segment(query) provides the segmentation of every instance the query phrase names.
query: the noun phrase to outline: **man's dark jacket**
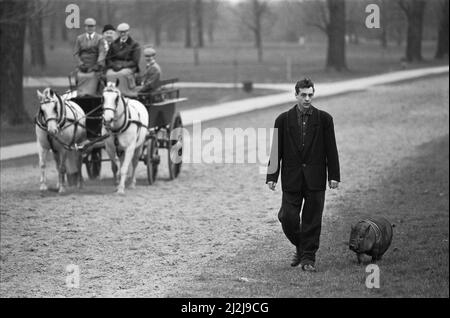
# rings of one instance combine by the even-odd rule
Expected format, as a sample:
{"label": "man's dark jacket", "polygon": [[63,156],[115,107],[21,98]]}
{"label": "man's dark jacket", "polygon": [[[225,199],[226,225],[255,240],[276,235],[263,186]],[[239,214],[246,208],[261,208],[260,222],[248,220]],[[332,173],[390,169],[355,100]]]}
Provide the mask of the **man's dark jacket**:
{"label": "man's dark jacket", "polygon": [[115,40],[111,45],[106,56],[106,68],[116,68],[116,72],[124,68],[129,68],[136,72],[139,72],[139,64],[141,53],[140,45],[129,36],[123,45],[120,41],[120,37]]}
{"label": "man's dark jacket", "polygon": [[[318,190],[326,190],[327,172],[328,169],[328,180],[334,180],[340,182],[340,174],[338,154],[335,137],[333,119],[331,115],[312,106],[312,113],[308,119],[305,138],[305,143],[303,149],[301,143],[300,128],[298,123],[296,105],[288,111],[281,114],[275,121],[275,127],[278,133],[278,153],[276,153],[276,142],[274,137],[266,182],[270,181],[277,182],[280,171],[280,161],[281,163],[281,176],[282,190],[290,192],[301,192],[303,185],[303,181],[302,174],[304,174],[308,189],[313,191]],[[273,161],[279,161],[272,173],[270,168]]]}

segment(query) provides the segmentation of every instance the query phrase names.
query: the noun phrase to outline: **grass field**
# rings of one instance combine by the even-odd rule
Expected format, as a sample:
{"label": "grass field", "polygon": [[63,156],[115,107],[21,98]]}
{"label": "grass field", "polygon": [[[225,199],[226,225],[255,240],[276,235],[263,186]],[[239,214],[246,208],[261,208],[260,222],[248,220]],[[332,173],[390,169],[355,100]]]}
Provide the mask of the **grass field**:
{"label": "grass field", "polygon": [[[384,50],[376,43],[366,43],[358,45],[347,45],[347,63],[350,71],[342,73],[331,71],[325,71],[326,45],[322,43],[311,43],[307,46],[299,46],[295,44],[279,43],[265,43],[263,64],[256,61],[256,51],[250,44],[238,43],[228,43],[204,48],[199,51],[200,65],[194,65],[193,50],[184,48],[180,45],[166,45],[157,49],[157,61],[161,65],[164,78],[176,77],[188,82],[197,81],[238,82],[250,80],[256,82],[291,82],[301,77],[308,76],[316,81],[327,82],[342,79],[366,76],[372,74],[398,70],[402,68],[400,61],[404,54],[404,46],[398,46],[392,45]],[[48,65],[44,70],[33,69],[25,62],[25,75],[42,76],[65,76],[71,72],[75,64],[72,55],[72,45],[66,44],[65,46],[57,47],[52,51],[47,50]],[[432,61],[435,50],[435,42],[423,42],[423,55],[426,62],[406,67],[417,67],[448,63],[448,61]],[[291,80],[287,79],[286,62],[288,56],[292,61]],[[237,61],[237,67],[233,64]]]}

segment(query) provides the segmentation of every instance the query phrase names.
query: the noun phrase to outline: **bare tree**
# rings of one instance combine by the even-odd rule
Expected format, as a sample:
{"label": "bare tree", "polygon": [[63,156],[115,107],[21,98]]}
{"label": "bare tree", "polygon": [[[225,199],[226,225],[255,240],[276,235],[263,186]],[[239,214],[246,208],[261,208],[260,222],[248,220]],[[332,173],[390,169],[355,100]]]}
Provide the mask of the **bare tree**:
{"label": "bare tree", "polygon": [[346,29],[346,11],[345,0],[326,0],[326,6],[324,2],[314,2],[315,7],[314,8],[320,16],[315,21],[309,20],[308,24],[318,27],[321,30],[327,35],[328,42],[327,49],[327,55],[326,68],[332,68],[338,71],[347,70],[346,55],[346,43],[345,39]]}
{"label": "bare tree", "polygon": [[219,8],[219,1],[217,0],[210,0],[210,1],[206,3],[206,9],[205,16],[206,24],[208,39],[209,42],[212,43],[214,42],[214,35],[217,23],[219,16],[218,12]]}
{"label": "bare tree", "polygon": [[269,9],[267,1],[259,0],[251,0],[250,3],[242,3],[238,9],[232,8],[231,9],[240,19],[241,22],[249,29],[250,29],[254,36],[255,46],[257,50],[258,62],[262,62],[263,58],[262,31],[263,20],[264,16],[268,13]]}
{"label": "bare tree", "polygon": [[204,42],[203,17],[204,13],[203,6],[203,1],[201,0],[195,0],[194,12],[195,14],[195,22],[197,37],[197,47],[201,48],[204,47]]}
{"label": "bare tree", "polygon": [[19,124],[25,122],[28,118],[23,103],[23,57],[25,41],[25,33],[27,18],[28,6],[28,2],[24,0],[2,0],[0,3],[0,66],[1,71],[0,74],[0,110],[2,121],[12,124]]}
{"label": "bare tree", "polygon": [[435,59],[440,59],[446,56],[449,57],[449,0],[443,0],[439,2],[439,23],[438,30],[437,49],[435,55]]}
{"label": "bare tree", "polygon": [[192,10],[190,0],[185,0],[184,6],[185,16],[185,48],[191,48],[192,46]]}
{"label": "bare tree", "polygon": [[43,19],[42,19],[45,14],[46,6],[42,1],[38,0],[31,0],[28,6],[29,13],[28,20],[28,28],[29,34],[28,41],[30,46],[31,64],[32,66],[36,66],[42,69],[46,64],[45,51],[43,33]]}
{"label": "bare tree", "polygon": [[398,3],[400,7],[403,11],[407,19],[408,24],[407,39],[406,54],[405,58],[407,62],[421,61],[423,60],[421,51],[422,49],[422,42],[423,24],[425,9],[426,4],[424,0],[399,0]]}

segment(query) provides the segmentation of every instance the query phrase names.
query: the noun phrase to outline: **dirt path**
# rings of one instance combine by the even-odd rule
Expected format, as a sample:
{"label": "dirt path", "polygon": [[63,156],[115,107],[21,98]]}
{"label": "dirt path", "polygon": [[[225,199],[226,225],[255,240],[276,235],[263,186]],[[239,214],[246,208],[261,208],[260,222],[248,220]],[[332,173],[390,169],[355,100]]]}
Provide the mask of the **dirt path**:
{"label": "dirt path", "polygon": [[[329,231],[336,224],[344,230],[345,213],[356,213],[379,197],[379,190],[396,169],[403,168],[403,159],[420,155],[419,146],[448,134],[448,77],[444,76],[390,87],[385,86],[373,88],[366,92],[320,101],[316,105],[334,115],[341,161],[343,181],[339,192],[328,192],[321,252],[319,265],[323,274],[302,282],[305,278],[288,268],[291,248],[282,234],[276,215],[280,202],[280,191],[270,194],[264,183],[265,176],[258,174],[258,166],[253,164],[185,164],[179,179],[172,182],[160,179],[155,187],[146,186],[144,165],[140,164],[138,187],[120,198],[114,194],[109,171],[103,169],[104,180],[88,181],[82,192],[74,191],[62,197],[53,192],[42,194],[38,191],[38,168],[32,165],[1,167],[1,271],[0,295],[5,296],[80,296],[84,297],[107,296],[273,296],[304,296],[308,286],[323,287],[329,280],[333,289],[320,288],[315,292],[330,295],[346,294],[338,288],[345,285],[351,256],[339,240],[346,240],[347,233]],[[272,127],[275,116],[289,106],[284,106],[210,122],[202,128],[213,127]],[[80,288],[67,289],[65,267],[70,264],[78,265],[81,273]],[[448,201],[448,182],[442,185],[443,197]],[[395,209],[402,206],[402,201],[391,201],[390,205]],[[447,253],[441,266],[448,264],[448,233],[447,229]],[[361,285],[362,268],[354,283]],[[430,205],[443,204],[429,198]],[[49,179],[57,180],[53,169]],[[167,177],[166,169],[162,168],[162,178]],[[448,202],[445,220],[448,225]],[[343,258],[336,266],[335,258]],[[350,292],[360,292],[360,287]],[[336,251],[336,244],[343,247]]]}

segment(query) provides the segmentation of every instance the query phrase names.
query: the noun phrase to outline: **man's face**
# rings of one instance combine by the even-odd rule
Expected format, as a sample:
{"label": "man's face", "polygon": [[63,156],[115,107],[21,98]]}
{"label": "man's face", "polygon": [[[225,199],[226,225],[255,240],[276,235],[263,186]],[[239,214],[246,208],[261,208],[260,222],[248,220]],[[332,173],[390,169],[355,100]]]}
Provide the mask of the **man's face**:
{"label": "man's face", "polygon": [[95,24],[85,24],[85,29],[88,34],[92,34],[95,30]]}
{"label": "man's face", "polygon": [[119,35],[122,40],[123,40],[127,39],[129,32],[130,31],[119,31]]}
{"label": "man's face", "polygon": [[295,95],[297,100],[298,100],[299,104],[306,108],[310,106],[314,95],[314,89],[311,87],[307,88],[301,88],[299,89],[299,93]]}
{"label": "man's face", "polygon": [[145,60],[147,64],[149,64],[153,62],[154,60],[154,55],[144,55]]}
{"label": "man's face", "polygon": [[116,32],[113,30],[108,30],[103,33],[104,38],[110,43],[114,41],[116,38]]}

